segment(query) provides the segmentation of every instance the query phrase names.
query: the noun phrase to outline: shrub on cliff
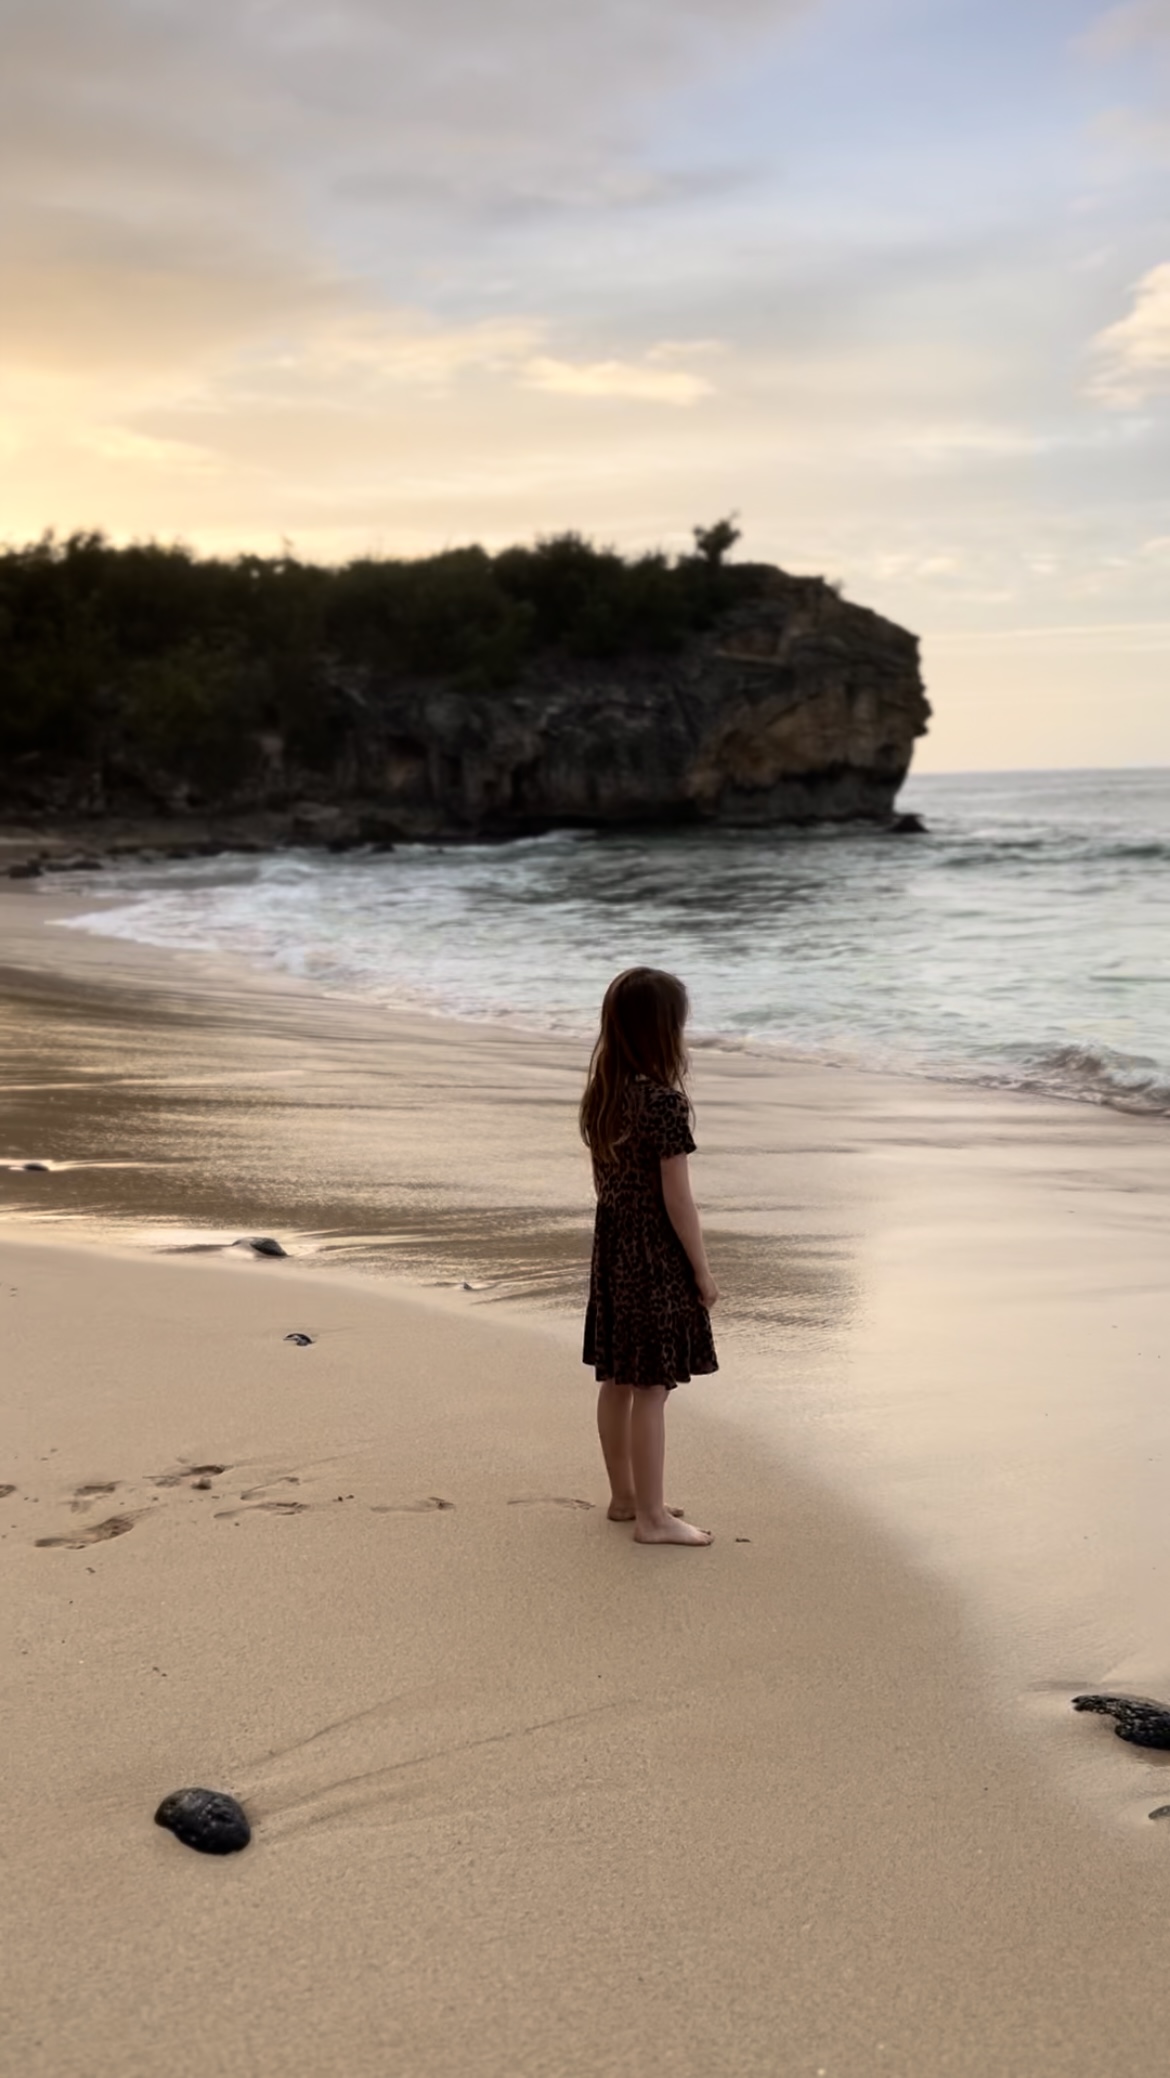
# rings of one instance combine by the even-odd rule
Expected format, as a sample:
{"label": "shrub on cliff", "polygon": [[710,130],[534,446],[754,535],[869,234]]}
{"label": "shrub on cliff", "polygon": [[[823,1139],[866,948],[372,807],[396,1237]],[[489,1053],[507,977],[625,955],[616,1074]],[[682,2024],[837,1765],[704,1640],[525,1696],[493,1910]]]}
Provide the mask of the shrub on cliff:
{"label": "shrub on cliff", "polygon": [[270,675],[262,661],[251,660],[232,644],[196,640],[132,662],[116,679],[117,747],[126,758],[147,770],[166,774],[198,795],[227,793],[247,778],[258,760],[257,733],[270,706]]}
{"label": "shrub on cliff", "polygon": [[326,764],[335,752],[340,723],[322,679],[321,660],[329,658],[387,677],[435,678],[471,692],[505,687],[546,657],[617,659],[631,653],[671,651],[753,584],[752,571],[722,561],[734,530],[723,521],[695,532],[697,553],[673,561],[658,553],[627,559],[572,532],[492,555],[475,545],[413,560],[363,558],[336,569],[311,566],[292,555],[201,559],[182,546],[144,543],[118,549],[96,532],[0,551],[0,754],[18,766],[119,763],[217,792],[245,776],[260,732],[278,730],[298,762]]}

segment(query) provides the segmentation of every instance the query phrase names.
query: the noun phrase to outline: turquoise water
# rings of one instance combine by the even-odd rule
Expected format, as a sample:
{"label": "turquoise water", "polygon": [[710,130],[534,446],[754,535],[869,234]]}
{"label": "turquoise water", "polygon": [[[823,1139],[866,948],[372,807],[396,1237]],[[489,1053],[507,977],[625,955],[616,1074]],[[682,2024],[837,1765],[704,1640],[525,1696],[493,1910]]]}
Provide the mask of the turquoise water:
{"label": "turquoise water", "polygon": [[501,846],[402,847],[391,854],[288,853],[153,865],[129,862],[82,883],[105,899],[69,926],[158,946],[228,953],[319,987],[405,1007],[587,1035],[605,982],[619,967],[639,961],[675,968],[689,984],[697,1040],[1005,1086],[1170,1115],[1170,770],[917,777],[899,802],[927,818],[929,835],[900,838],[869,829],[558,835]]}

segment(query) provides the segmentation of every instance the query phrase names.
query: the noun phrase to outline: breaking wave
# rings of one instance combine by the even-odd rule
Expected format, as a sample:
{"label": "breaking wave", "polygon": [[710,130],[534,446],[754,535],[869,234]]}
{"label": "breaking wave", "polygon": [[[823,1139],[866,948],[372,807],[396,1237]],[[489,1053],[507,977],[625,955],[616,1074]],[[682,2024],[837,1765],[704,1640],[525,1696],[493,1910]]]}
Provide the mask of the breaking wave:
{"label": "breaking wave", "polygon": [[1020,1090],[1152,1116],[1170,1117],[1170,773],[999,775],[916,780],[902,799],[927,819],[929,835],[897,838],[869,829],[590,835],[578,832],[500,846],[404,847],[390,854],[295,852],[150,865],[131,861],[92,877],[95,903],[72,927],[165,947],[231,956],[314,989],[415,1009],[588,1037],[605,983],[620,966],[643,963],[673,967],[686,978],[701,1042]]}
{"label": "breaking wave", "polygon": [[1108,1106],[1117,1110],[1170,1118],[1170,1067],[1145,1056],[1133,1056],[1105,1048],[1071,1044],[1037,1052],[1021,1061],[1017,1075],[1005,1071],[1004,1084],[1055,1097]]}

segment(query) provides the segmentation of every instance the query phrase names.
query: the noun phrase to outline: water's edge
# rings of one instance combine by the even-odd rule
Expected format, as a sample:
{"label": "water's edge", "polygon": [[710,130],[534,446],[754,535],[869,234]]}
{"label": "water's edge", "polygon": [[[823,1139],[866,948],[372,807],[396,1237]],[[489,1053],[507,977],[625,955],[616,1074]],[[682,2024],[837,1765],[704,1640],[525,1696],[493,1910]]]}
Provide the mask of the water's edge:
{"label": "water's edge", "polygon": [[693,1042],[784,1061],[807,1060],[1044,1095],[1159,1117],[1170,1115],[1170,774],[1153,773],[912,780],[904,798],[928,818],[930,835],[903,837],[861,830],[556,835],[500,846],[403,846],[391,854],[293,851],[168,863],[132,862],[74,880],[72,930],[175,951],[232,956],[253,972],[284,976],[319,994],[589,1042],[604,984],[622,964],[669,965],[685,977],[693,1000]]}

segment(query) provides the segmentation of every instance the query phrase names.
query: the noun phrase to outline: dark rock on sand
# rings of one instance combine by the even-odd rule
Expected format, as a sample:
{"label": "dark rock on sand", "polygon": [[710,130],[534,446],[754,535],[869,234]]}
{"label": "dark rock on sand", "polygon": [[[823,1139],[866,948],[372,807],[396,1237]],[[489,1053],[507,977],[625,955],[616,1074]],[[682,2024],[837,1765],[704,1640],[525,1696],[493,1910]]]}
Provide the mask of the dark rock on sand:
{"label": "dark rock on sand", "polygon": [[301,1347],[312,1345],[313,1338],[307,1334],[297,1331],[285,1335],[284,1340]]}
{"label": "dark rock on sand", "polygon": [[50,1173],[48,1164],[37,1161],[31,1161],[22,1163],[21,1167],[24,1173]]}
{"label": "dark rock on sand", "polygon": [[1149,1698],[1111,1693],[1091,1693],[1074,1697],[1072,1705],[1074,1710],[1108,1715],[1115,1719],[1115,1735],[1124,1740],[1144,1747],[1170,1750],[1170,1705]]}
{"label": "dark rock on sand", "polygon": [[271,1237],[244,1237],[233,1245],[251,1248],[255,1253],[269,1257],[284,1258],[287,1253],[278,1241]]}
{"label": "dark rock on sand", "polygon": [[172,1831],[182,1843],[202,1853],[220,1855],[241,1851],[251,1840],[251,1826],[241,1805],[228,1794],[201,1788],[189,1788],[169,1794],[155,1812],[155,1823]]}

